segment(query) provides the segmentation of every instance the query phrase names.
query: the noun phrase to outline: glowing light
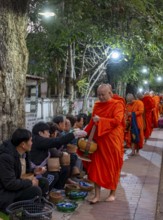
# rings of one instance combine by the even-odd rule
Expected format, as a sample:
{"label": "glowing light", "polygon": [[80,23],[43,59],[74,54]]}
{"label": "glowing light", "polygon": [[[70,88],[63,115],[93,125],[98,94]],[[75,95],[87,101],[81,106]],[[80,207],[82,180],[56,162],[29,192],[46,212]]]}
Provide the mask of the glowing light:
{"label": "glowing light", "polygon": [[115,60],[119,59],[121,55],[120,52],[116,51],[113,51],[110,56],[110,58]]}
{"label": "glowing light", "polygon": [[143,83],[146,85],[148,84],[148,81],[146,80],[145,79]]}
{"label": "glowing light", "polygon": [[55,16],[55,13],[53,12],[39,12],[41,13],[37,13],[39,14],[46,17],[50,17]]}
{"label": "glowing light", "polygon": [[160,76],[158,76],[157,79],[158,82],[162,81],[162,77]]}
{"label": "glowing light", "polygon": [[145,74],[148,73],[148,68],[147,67],[143,67],[141,71],[141,72]]}
{"label": "glowing light", "polygon": [[139,93],[143,92],[143,88],[138,88],[138,92],[141,92]]}

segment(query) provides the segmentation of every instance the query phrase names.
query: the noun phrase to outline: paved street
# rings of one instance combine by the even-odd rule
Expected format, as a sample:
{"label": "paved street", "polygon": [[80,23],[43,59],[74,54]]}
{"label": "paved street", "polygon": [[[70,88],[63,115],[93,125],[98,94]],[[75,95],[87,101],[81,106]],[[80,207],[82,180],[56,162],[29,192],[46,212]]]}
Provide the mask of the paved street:
{"label": "paved street", "polygon": [[[130,157],[126,156],[131,152],[127,149],[124,159],[125,160],[121,174],[120,182],[118,186],[116,197],[116,201],[112,202],[104,202],[109,192],[105,189],[102,190],[101,202],[94,205],[90,205],[86,200],[83,202],[79,202],[79,205],[76,211],[70,214],[65,213],[61,213],[55,210],[53,214],[53,220],[101,220],[99,219],[106,220],[156,220],[156,212],[157,214],[157,220],[163,219],[161,215],[163,211],[163,200],[160,195],[163,195],[163,186],[160,187],[159,196],[157,196],[159,187],[161,167],[162,160],[163,138],[163,131],[160,129],[155,129],[151,137],[144,146],[143,150],[141,150],[139,155]],[[157,197],[158,199],[158,208],[157,205]],[[88,197],[91,197],[91,193]]]}

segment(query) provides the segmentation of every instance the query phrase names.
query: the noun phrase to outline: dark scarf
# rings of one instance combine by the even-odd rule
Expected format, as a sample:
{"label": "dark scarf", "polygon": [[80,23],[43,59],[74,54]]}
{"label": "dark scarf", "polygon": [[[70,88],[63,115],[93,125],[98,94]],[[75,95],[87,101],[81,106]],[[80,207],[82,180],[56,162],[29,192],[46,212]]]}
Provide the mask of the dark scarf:
{"label": "dark scarf", "polygon": [[139,133],[140,133],[137,123],[136,119],[136,115],[135,112],[132,112],[131,119],[131,130],[132,142],[134,143],[138,143],[139,141]]}

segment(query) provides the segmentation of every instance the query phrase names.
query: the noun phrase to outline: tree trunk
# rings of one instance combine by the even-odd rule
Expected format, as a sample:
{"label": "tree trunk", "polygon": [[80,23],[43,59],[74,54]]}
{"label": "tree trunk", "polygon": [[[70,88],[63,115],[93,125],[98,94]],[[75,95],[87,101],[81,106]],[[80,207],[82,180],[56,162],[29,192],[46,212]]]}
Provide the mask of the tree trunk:
{"label": "tree trunk", "polygon": [[57,107],[56,114],[63,114],[64,98],[65,94],[66,82],[67,64],[68,64],[68,51],[67,49],[66,57],[64,62],[64,66],[62,74],[57,70],[58,71],[57,84],[58,92],[57,103]]}
{"label": "tree trunk", "polygon": [[24,0],[23,1],[17,0],[0,0],[0,95],[0,133],[0,141],[1,141],[9,137],[15,128],[20,127],[24,127],[25,123],[25,119],[24,100],[26,86],[26,77],[28,57],[28,53],[25,40],[27,27],[27,21],[26,10],[28,1]]}
{"label": "tree trunk", "polygon": [[83,102],[82,112],[84,113],[88,113],[87,110],[87,102],[89,98],[89,96],[93,88],[100,77],[104,71],[104,70],[106,67],[107,63],[107,59],[105,59],[96,69],[92,76],[91,77],[88,83],[88,87],[87,87]]}
{"label": "tree trunk", "polygon": [[69,74],[69,112],[68,110],[69,114],[72,114],[73,110],[74,98],[74,81],[76,78],[75,72],[74,59],[75,51],[74,53],[75,49],[75,45],[74,44],[70,44],[69,49],[69,69],[68,67],[69,71],[68,70]]}

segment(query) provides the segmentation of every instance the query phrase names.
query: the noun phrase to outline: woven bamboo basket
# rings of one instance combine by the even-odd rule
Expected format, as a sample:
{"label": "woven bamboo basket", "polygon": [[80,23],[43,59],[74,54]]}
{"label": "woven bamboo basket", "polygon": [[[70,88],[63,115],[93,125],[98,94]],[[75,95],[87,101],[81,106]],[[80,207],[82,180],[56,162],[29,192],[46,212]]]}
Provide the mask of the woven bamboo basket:
{"label": "woven bamboo basket", "polygon": [[70,164],[70,154],[63,154],[63,155],[60,159],[60,164],[63,166],[69,166]]}
{"label": "woven bamboo basket", "polygon": [[49,201],[55,204],[63,200],[63,197],[61,193],[57,192],[55,192],[51,191],[49,194]]}
{"label": "woven bamboo basket", "polygon": [[[78,146],[80,150],[80,151],[85,152],[86,150],[86,148],[88,140],[86,139],[81,138],[81,139],[78,140]],[[90,154],[94,153],[97,149],[97,144],[95,142],[91,141],[91,142],[88,153]]]}
{"label": "woven bamboo basket", "polygon": [[59,171],[60,171],[60,162],[59,158],[49,158],[47,163],[48,165],[48,171],[54,172]]}
{"label": "woven bamboo basket", "polygon": [[77,145],[72,144],[68,144],[67,147],[67,152],[70,153],[76,153],[77,151]]}
{"label": "woven bamboo basket", "polygon": [[65,189],[65,194],[67,195],[72,191],[81,191],[79,185],[75,184],[66,184]]}

